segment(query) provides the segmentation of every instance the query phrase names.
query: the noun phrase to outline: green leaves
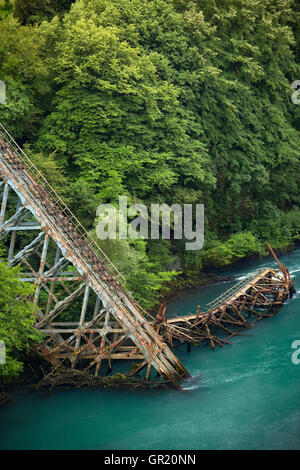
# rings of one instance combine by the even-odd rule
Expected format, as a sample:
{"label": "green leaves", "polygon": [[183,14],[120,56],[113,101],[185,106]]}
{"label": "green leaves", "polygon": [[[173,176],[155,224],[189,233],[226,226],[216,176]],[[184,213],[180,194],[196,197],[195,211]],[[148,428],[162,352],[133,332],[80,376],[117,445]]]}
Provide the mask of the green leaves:
{"label": "green leaves", "polygon": [[169,242],[162,240],[154,244],[147,245],[147,241],[140,239],[133,241],[121,239],[112,240],[112,238],[98,242],[104,251],[119,270],[125,277],[127,281],[127,287],[137,301],[146,309],[151,309],[158,303],[163,293],[169,290],[168,284],[180,273],[174,270],[166,270],[166,267],[173,261],[173,257],[170,252]]}
{"label": "green leaves", "polygon": [[[0,118],[17,138],[30,141],[36,163],[70,204],[72,209],[90,230],[93,226],[96,208],[99,203],[117,201],[120,193],[140,202],[205,203],[207,246],[199,253],[185,254],[181,245],[173,243],[166,251],[179,253],[186,265],[202,269],[204,265],[220,266],[252,253],[261,253],[260,242],[266,240],[279,244],[297,237],[298,208],[300,201],[300,107],[291,103],[291,83],[300,77],[299,56],[299,4],[294,0],[196,0],[189,2],[178,0],[76,0],[69,12],[70,0],[15,1],[15,14],[25,24],[38,23],[34,26],[22,26],[9,14],[0,24],[0,79],[6,80],[9,100],[0,110]],[[139,298],[158,291],[163,282],[167,261],[157,266],[151,244],[146,242],[143,250],[126,243],[106,247],[120,260],[133,289]]]}
{"label": "green leaves", "polygon": [[34,125],[36,126],[40,119],[44,103],[45,96],[49,90],[47,79],[47,73],[40,55],[41,41],[36,27],[27,26],[23,28],[13,16],[8,16],[0,22],[0,79],[6,83],[6,103],[0,106],[0,122],[9,129],[16,139],[25,136],[28,138],[28,134]]}
{"label": "green leaves", "polygon": [[[127,191],[140,197],[147,197],[154,191],[167,195],[171,187],[184,176],[187,184],[198,184],[202,181],[213,182],[213,178],[205,164],[208,159],[204,145],[189,135],[189,120],[179,100],[181,89],[172,82],[172,72],[168,58],[156,51],[148,51],[140,37],[141,44],[137,44],[138,32],[126,23],[141,14],[141,4],[137,1],[133,7],[129,1],[117,6],[129,8],[134,17],[126,16],[125,23],[117,24],[108,21],[110,15],[117,16],[116,6],[103,2],[105,9],[100,16],[94,14],[101,2],[94,2],[87,7],[86,2],[77,2],[71,12],[63,19],[63,29],[59,23],[52,23],[48,28],[43,24],[42,33],[44,38],[53,37],[53,28],[57,27],[57,40],[54,47],[55,61],[49,62],[54,79],[59,86],[54,103],[55,109],[46,119],[40,135],[39,147],[45,151],[59,151],[68,163],[75,163],[81,174],[97,191],[109,176],[111,168],[115,171]],[[160,3],[170,14],[170,5]],[[148,13],[152,12],[150,6],[144,5]],[[180,19],[183,28],[183,19],[178,16],[177,23]],[[144,21],[149,23],[144,11]],[[136,22],[135,28],[142,27]]]}
{"label": "green leaves", "polygon": [[4,342],[6,347],[6,363],[0,366],[0,381],[5,381],[14,376],[19,374],[22,370],[22,363],[20,359],[21,352],[28,351],[33,342],[38,341],[41,337],[37,330],[33,326],[35,322],[35,310],[34,306],[28,299],[30,295],[34,292],[34,286],[19,281],[19,268],[9,268],[3,260],[0,260],[0,340]]}
{"label": "green leaves", "polygon": [[232,235],[226,242],[211,242],[209,247],[205,251],[204,256],[205,264],[209,267],[218,267],[227,265],[232,263],[243,257],[265,253],[262,243],[250,232],[243,232]]}

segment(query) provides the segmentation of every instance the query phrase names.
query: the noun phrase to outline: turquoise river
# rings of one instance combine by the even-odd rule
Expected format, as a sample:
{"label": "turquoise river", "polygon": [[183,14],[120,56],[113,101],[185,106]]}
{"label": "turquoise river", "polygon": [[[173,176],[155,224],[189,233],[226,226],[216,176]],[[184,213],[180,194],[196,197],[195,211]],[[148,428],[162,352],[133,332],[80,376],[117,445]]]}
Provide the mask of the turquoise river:
{"label": "turquoise river", "polygon": [[[173,450],[200,449],[300,449],[300,366],[293,363],[292,356],[295,351],[292,347],[293,342],[300,339],[300,248],[280,258],[290,268],[297,292],[274,318],[263,320],[242,336],[235,337],[230,345],[211,351],[208,346],[195,347],[187,354],[185,345],[175,350],[190,373],[196,378],[195,382],[183,384],[184,391],[168,390],[140,391],[122,391],[97,389],[61,391],[48,395],[43,392],[24,391],[17,394],[13,402],[0,410],[0,449],[129,449]],[[222,282],[185,292],[168,304],[168,312],[173,315],[194,312],[198,304],[203,306],[231,286],[233,282]],[[275,266],[274,260],[270,257],[245,263],[223,271],[222,276],[234,276],[236,281],[257,268],[265,266]]]}

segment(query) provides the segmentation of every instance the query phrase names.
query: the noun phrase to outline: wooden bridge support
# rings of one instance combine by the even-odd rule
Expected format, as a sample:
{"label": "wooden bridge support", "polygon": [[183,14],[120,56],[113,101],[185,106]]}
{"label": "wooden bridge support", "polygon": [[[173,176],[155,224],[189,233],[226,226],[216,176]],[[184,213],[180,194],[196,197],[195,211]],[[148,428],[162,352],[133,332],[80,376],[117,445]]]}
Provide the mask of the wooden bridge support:
{"label": "wooden bridge support", "polygon": [[197,345],[207,342],[213,350],[216,346],[222,346],[228,343],[231,337],[240,333],[240,331],[254,326],[256,322],[274,315],[279,311],[283,303],[294,293],[294,286],[288,270],[285,266],[283,270],[270,268],[259,270],[252,274],[246,279],[240,282],[209,304],[206,312],[192,315],[172,318],[159,325],[158,331],[168,344],[173,345],[174,341],[185,342]]}

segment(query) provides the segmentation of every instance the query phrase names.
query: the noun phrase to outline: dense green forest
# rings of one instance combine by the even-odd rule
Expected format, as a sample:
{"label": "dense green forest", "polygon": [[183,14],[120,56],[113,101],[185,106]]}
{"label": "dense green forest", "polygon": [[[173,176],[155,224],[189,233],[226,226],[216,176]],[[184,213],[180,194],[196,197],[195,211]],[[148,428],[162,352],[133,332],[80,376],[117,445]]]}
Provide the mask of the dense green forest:
{"label": "dense green forest", "polygon": [[26,150],[30,156],[89,231],[95,232],[96,207],[103,202],[118,203],[118,195],[126,195],[130,203],[205,204],[205,243],[202,250],[186,252],[183,240],[113,240],[98,242],[127,278],[129,287],[146,308],[152,308],[162,291],[178,281],[178,271],[187,280],[195,278],[204,270],[212,270],[246,256],[266,253],[265,244],[266,239],[276,248],[287,246],[300,235],[300,107],[291,102],[292,82],[299,79],[300,6],[296,0],[14,0],[1,1],[0,21],[0,79],[6,83],[7,101],[0,108],[0,121]]}

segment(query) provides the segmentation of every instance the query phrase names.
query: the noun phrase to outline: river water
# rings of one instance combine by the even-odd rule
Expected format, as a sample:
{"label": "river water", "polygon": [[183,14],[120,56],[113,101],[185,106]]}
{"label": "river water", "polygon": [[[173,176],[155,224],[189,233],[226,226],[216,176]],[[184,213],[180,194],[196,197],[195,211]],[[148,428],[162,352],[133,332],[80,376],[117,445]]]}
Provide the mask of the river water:
{"label": "river water", "polygon": [[[274,318],[263,320],[243,336],[233,338],[232,344],[212,351],[207,346],[193,347],[191,353],[187,353],[184,345],[175,351],[186,368],[196,378],[194,382],[184,384],[185,391],[165,390],[144,391],[88,390],[61,391],[48,395],[43,392],[21,392],[11,404],[0,410],[0,449],[7,449],[150,449],[154,450],[197,449],[300,449],[300,366],[292,363],[292,343],[300,338],[300,248],[292,253],[282,256],[281,260],[288,266],[294,279],[297,292]],[[169,314],[194,313],[198,304],[202,306],[229,288],[234,282],[218,284],[191,290],[174,299],[168,306]],[[272,258],[265,258],[261,260],[244,263],[222,272],[222,276],[234,276],[236,281],[259,267],[276,266]]]}

